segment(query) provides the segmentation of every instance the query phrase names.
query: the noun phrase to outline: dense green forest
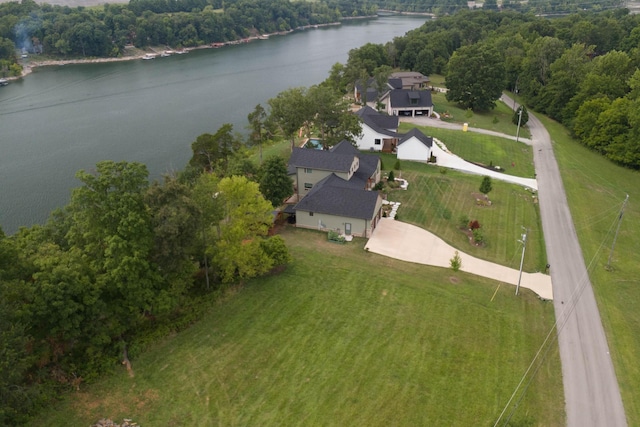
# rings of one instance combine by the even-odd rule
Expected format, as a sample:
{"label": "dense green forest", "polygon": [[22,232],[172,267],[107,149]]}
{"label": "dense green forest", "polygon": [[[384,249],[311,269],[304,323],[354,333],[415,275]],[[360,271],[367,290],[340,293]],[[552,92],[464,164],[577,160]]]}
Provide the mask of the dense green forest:
{"label": "dense green forest", "polygon": [[465,108],[489,110],[504,90],[515,92],[528,108],[545,114],[565,125],[579,141],[617,163],[632,169],[640,169],[640,32],[640,15],[632,15],[625,9],[601,12],[583,12],[553,19],[512,12],[465,11],[426,22],[423,26],[384,45],[368,44],[350,53],[347,65],[335,64],[328,80],[336,88],[344,88],[366,75],[385,78],[392,68],[418,71],[427,76],[434,73],[445,75],[449,100],[458,102]]}
{"label": "dense green forest", "polygon": [[[253,35],[291,30],[302,26],[336,22],[343,18],[374,15],[379,8],[405,12],[430,12],[441,16],[469,8],[466,0],[392,0],[352,1],[322,0],[313,2],[280,0],[178,0],[132,0],[127,4],[109,4],[96,8],[57,6],[37,3],[33,0],[0,4],[0,76],[18,76],[22,71],[18,61],[19,54],[42,54],[54,57],[117,57],[122,55],[127,44],[139,47],[164,45],[179,48],[236,40]],[[618,0],[600,0],[584,3],[573,0],[560,1],[538,0],[525,2],[506,0],[500,3],[500,9],[531,13],[566,13],[589,9],[600,10],[620,7],[623,3]],[[482,6],[487,10],[498,10],[497,0],[486,0]]]}
{"label": "dense green forest", "polygon": [[253,35],[291,30],[302,26],[336,22],[345,16],[358,16],[375,14],[375,7],[366,3],[338,3],[334,0],[311,2],[290,2],[286,0],[237,0],[224,2],[224,8],[221,0],[134,0],[127,4],[106,4],[102,7],[93,8],[41,5],[32,0],[0,4],[0,75],[19,75],[21,68],[17,65],[18,53],[41,54],[57,57],[116,57],[122,55],[127,44],[140,47],[164,45],[179,48],[236,40]]}

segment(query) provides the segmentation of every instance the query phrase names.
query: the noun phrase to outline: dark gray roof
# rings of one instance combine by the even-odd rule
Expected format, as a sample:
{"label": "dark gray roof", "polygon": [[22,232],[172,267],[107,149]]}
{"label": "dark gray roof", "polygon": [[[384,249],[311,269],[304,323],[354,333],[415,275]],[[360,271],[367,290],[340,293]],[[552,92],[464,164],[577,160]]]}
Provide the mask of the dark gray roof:
{"label": "dark gray roof", "polygon": [[391,116],[384,114],[378,112],[369,106],[365,106],[358,111],[356,113],[365,124],[378,133],[394,137],[396,136],[395,130],[397,130],[399,122],[399,118],[396,116]]}
{"label": "dark gray roof", "polygon": [[397,145],[399,146],[408,140],[413,137],[417,138],[418,140],[428,147],[431,148],[433,144],[433,138],[425,135],[419,130],[417,128],[413,128],[407,133],[402,136],[399,141]]}
{"label": "dark gray roof", "polygon": [[[372,102],[378,99],[378,91],[376,87],[376,83],[374,78],[370,78],[367,80],[366,95],[366,102]],[[361,80],[356,81],[356,87],[358,91],[361,95],[366,91],[363,85]]]}
{"label": "dark gray roof", "polygon": [[[390,92],[390,100],[392,108],[401,108],[432,107],[431,91],[423,90],[417,91],[405,89],[398,89]],[[415,99],[418,100],[417,104],[411,104],[411,99]]]}
{"label": "dark gray roof", "polygon": [[360,154],[359,150],[352,144],[348,140],[343,140],[337,144],[329,149],[330,152],[340,154],[350,154],[356,156]]}
{"label": "dark gray roof", "polygon": [[291,155],[288,165],[289,172],[293,171],[295,174],[295,168],[306,168],[324,170],[336,172],[349,172],[354,160],[355,154],[348,154],[334,153],[330,151],[302,148],[295,147]]}
{"label": "dark gray roof", "polygon": [[352,188],[344,185],[349,182],[342,179],[334,174],[332,174],[327,177],[316,184],[302,200],[295,207],[296,211],[300,210],[310,212],[327,214],[352,218],[366,219],[370,220],[374,215],[378,197],[378,192]]}
{"label": "dark gray roof", "polygon": [[389,86],[393,87],[391,88],[394,89],[402,89],[402,79],[400,78],[389,78],[388,81]]}

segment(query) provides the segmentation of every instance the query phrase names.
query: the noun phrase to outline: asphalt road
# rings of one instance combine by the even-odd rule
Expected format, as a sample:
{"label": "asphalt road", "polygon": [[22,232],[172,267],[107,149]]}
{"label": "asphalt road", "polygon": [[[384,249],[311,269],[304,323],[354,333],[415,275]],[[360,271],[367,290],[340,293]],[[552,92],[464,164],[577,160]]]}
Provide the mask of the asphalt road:
{"label": "asphalt road", "polygon": [[[531,133],[531,140],[522,141],[533,146],[535,166],[542,223],[553,288],[553,298],[558,330],[558,339],[562,369],[567,427],[617,427],[627,426],[623,405],[606,338],[588,274],[570,212],[559,169],[553,151],[549,134],[543,124],[530,112],[528,125]],[[402,120],[422,125],[462,130],[462,125],[421,118],[402,118]],[[503,95],[503,101],[510,105],[519,106],[511,99]],[[489,132],[469,127],[469,131]]]}
{"label": "asphalt road", "polygon": [[540,121],[530,112],[528,125],[532,136],[535,168],[537,175],[541,217],[554,292],[554,306],[556,315],[568,427],[614,427],[627,425],[620,392],[603,327],[568,205],[559,169],[554,154],[549,134]]}

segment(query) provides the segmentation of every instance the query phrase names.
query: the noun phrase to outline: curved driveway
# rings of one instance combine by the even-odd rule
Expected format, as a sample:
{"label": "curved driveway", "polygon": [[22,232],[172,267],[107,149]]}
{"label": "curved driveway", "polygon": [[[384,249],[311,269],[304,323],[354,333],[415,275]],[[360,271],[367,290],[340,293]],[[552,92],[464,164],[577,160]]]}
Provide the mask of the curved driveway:
{"label": "curved driveway", "polygon": [[[389,218],[381,218],[373,234],[366,244],[365,249],[378,254],[410,262],[446,268],[450,268],[450,261],[457,251],[462,263],[460,270],[469,273],[485,277],[515,286],[518,281],[519,270],[510,268],[474,257],[458,250],[431,233],[416,226]],[[536,293],[541,298],[547,300],[553,299],[552,282],[548,275],[541,273],[532,273],[522,272],[521,287],[529,289]]]}
{"label": "curved driveway", "polygon": [[[541,216],[547,254],[551,269],[558,338],[561,359],[567,421],[568,427],[623,427],[627,424],[618,384],[601,320],[568,205],[559,169],[555,158],[549,133],[539,120],[530,112],[528,125],[532,136],[530,141],[522,140],[533,145]],[[462,130],[461,126],[430,119],[419,118],[409,121],[422,125]],[[517,108],[516,103],[508,97],[502,96],[504,102]],[[488,131],[469,128],[469,130],[492,134]]]}

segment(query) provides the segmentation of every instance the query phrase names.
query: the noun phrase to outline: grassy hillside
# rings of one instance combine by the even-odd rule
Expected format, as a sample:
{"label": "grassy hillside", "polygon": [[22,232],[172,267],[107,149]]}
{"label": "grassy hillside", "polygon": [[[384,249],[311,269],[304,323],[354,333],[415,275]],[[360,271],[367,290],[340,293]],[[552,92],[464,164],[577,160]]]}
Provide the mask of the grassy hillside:
{"label": "grassy hillside", "polygon": [[[459,123],[468,123],[469,127],[474,127],[486,129],[514,136],[517,134],[517,125],[513,124],[512,120],[513,112],[512,106],[508,106],[503,103],[498,101],[495,109],[485,112],[470,112],[459,107],[457,103],[447,101],[444,93],[436,92],[432,92],[432,97],[434,108],[437,113],[441,114],[444,121]],[[531,136],[526,126],[521,126],[520,131],[520,137],[527,138]]]}
{"label": "grassy hillside", "polygon": [[[561,171],[575,226],[590,274],[609,344],[622,394],[629,426],[640,426],[640,364],[640,309],[640,229],[640,173],[619,167],[571,139],[564,128],[551,120],[542,119],[551,135],[556,156]],[[626,207],[611,262],[611,271],[606,269],[620,210],[626,194],[630,197]]]}
{"label": "grassy hillside", "polygon": [[[483,177],[444,169],[422,163],[401,161],[401,171],[394,171],[396,178],[400,175],[410,183],[407,190],[396,190],[388,194],[388,200],[402,203],[398,213],[398,219],[418,226],[432,232],[453,246],[471,255],[517,269],[519,265],[522,247],[519,241],[523,227],[529,229],[527,251],[525,259],[524,269],[531,272],[544,271],[547,260],[537,201],[531,193],[516,185],[493,180],[493,191],[489,193],[490,205],[478,204],[477,199],[484,196],[478,191]],[[484,246],[477,246],[470,243],[467,235],[461,231],[459,225],[461,216],[479,220],[485,240]],[[389,170],[395,163],[395,157],[391,155],[382,155],[384,168]]]}
{"label": "grassy hillside", "polygon": [[[73,395],[31,424],[35,426],[87,425],[101,417],[132,418],[143,426],[205,426],[220,425],[287,426],[291,425],[446,426],[493,425],[554,322],[552,303],[541,301],[527,290],[515,298],[512,288],[461,273],[400,262],[363,251],[364,239],[344,245],[329,244],[324,233],[286,228],[282,231],[295,259],[284,274],[251,281],[212,310],[202,321],[182,333],[169,338],[133,362],[135,377],[130,379],[124,370]],[[554,344],[511,420],[519,425],[562,425],[564,418],[559,358]]]}

